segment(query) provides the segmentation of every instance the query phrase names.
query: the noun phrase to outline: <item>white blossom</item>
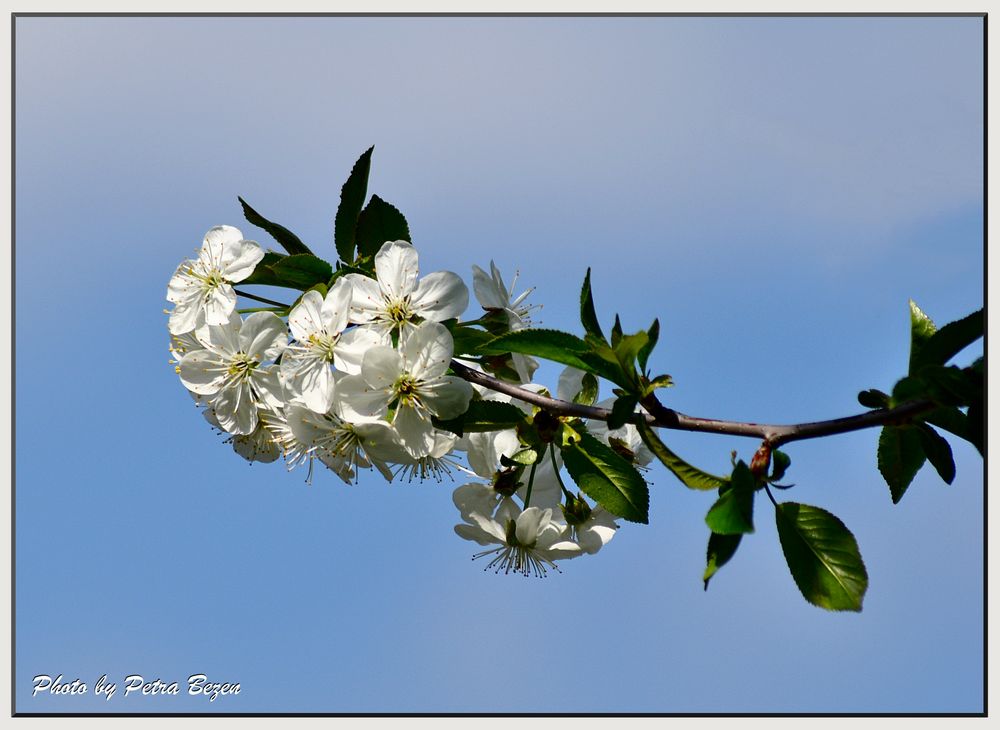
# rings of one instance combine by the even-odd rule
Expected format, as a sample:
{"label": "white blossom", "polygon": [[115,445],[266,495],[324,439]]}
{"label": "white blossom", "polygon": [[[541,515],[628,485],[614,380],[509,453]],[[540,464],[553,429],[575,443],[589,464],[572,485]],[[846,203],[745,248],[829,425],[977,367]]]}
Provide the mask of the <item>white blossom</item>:
{"label": "white blossom", "polygon": [[452,339],[446,328],[435,322],[424,322],[412,330],[402,335],[399,350],[384,346],[373,347],[364,355],[360,375],[344,376],[338,383],[340,417],[352,422],[368,422],[389,417],[390,404],[395,408],[390,418],[402,446],[412,457],[427,456],[435,446],[435,437],[431,416],[447,419],[459,416],[466,411],[473,392],[469,383],[457,377],[446,375],[453,349]]}
{"label": "white blossom", "polygon": [[342,278],[349,282],[353,291],[351,321],[372,327],[384,337],[394,330],[402,332],[416,326],[416,317],[427,321],[440,322],[457,317],[468,307],[468,289],[459,276],[449,271],[434,272],[418,281],[418,255],[413,246],[405,241],[391,241],[384,244],[374,258],[376,281],[361,274],[348,274]]}
{"label": "white blossom", "polygon": [[225,325],[204,325],[195,334],[205,349],[188,352],[179,363],[181,382],[193,393],[209,397],[208,401],[223,429],[232,434],[252,434],[258,425],[258,407],[278,408],[283,404],[276,366],[263,366],[266,362],[274,360],[285,346],[287,339],[284,323],[273,313],[263,312],[252,314],[244,321],[234,312]]}
{"label": "white blossom", "polygon": [[245,240],[237,228],[225,225],[212,228],[206,234],[197,259],[182,261],[168,284],[167,299],[175,305],[168,322],[168,330],[175,335],[191,332],[203,324],[224,326],[236,307],[237,297],[231,283],[247,279],[264,256],[264,252],[256,242]]}
{"label": "white blossom", "polygon": [[559,571],[554,561],[576,557],[582,553],[581,547],[575,542],[565,539],[566,523],[550,508],[529,507],[521,511],[513,500],[503,500],[493,517],[474,510],[462,515],[465,522],[454,527],[455,531],[459,536],[483,545],[495,545],[499,546],[474,554],[473,559],[493,556],[485,569],[494,569],[496,573],[545,576],[549,567]]}

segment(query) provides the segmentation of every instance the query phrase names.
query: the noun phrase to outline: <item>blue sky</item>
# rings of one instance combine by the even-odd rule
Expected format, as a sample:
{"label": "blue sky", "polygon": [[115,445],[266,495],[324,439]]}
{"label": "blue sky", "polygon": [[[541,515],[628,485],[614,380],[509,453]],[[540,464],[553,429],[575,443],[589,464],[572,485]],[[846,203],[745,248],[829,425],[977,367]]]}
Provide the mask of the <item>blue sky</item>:
{"label": "blue sky", "polygon": [[[874,430],[793,445],[788,498],[824,507],[841,517],[859,541],[871,582],[861,615],[828,614],[803,602],[784,565],[768,504],[758,504],[757,529],[704,593],[701,586],[710,496],[689,492],[661,468],[652,469],[650,526],[626,524],[606,549],[542,581],[494,576],[469,561],[475,546],[455,536],[450,484],[389,484],[368,473],[353,487],[320,473],[311,487],[278,464],[247,466],[205,426],[167,362],[165,282],[211,226],[228,222],[268,246],[268,235],[242,221],[237,194],[333,259],[332,224],[340,187],[359,153],[376,144],[370,188],[406,213],[423,271],[454,270],[471,283],[471,264],[519,269],[546,326],[578,332],[575,304],[586,267],[591,266],[599,315],[635,330],[659,316],[663,333],[651,366],[675,377],[667,404],[691,415],[773,422],[812,420],[856,413],[858,390],[890,387],[906,368],[909,297],[942,324],[982,306],[982,20],[970,18],[19,18],[16,22],[17,711],[442,712],[975,712],[983,709],[983,470],[976,451],[955,442],[958,478],[947,487],[926,467],[896,507],[876,470]],[[241,695],[208,701],[192,697],[31,697],[32,676],[51,673],[88,682],[134,674],[181,683],[196,672],[241,684]],[[708,471],[725,471],[731,449],[748,459],[752,440],[670,432],[667,444]],[[537,379],[554,386],[559,368],[545,366]]]}

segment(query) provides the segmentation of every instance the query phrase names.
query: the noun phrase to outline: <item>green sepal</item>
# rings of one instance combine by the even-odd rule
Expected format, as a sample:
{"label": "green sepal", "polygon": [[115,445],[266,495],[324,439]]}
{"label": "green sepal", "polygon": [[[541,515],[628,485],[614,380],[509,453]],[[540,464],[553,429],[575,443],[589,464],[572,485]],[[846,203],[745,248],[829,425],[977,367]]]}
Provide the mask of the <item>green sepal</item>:
{"label": "green sepal", "polygon": [[611,513],[631,522],[648,523],[649,492],[647,484],[635,468],[609,447],[582,429],[578,440],[562,447],[561,452],[567,470],[578,486],[589,496]]}
{"label": "green sepal", "polygon": [[703,575],[704,589],[707,591],[710,580],[720,568],[726,564],[735,554],[742,539],[742,534],[725,535],[712,532],[709,537],[706,554],[706,568]]}
{"label": "green sepal", "polygon": [[581,390],[573,397],[572,402],[579,404],[588,406],[592,405],[597,399],[599,391],[599,383],[596,377],[590,373],[584,373],[581,380]]}
{"label": "green sepal", "polygon": [[622,395],[614,401],[611,413],[607,421],[608,428],[612,430],[620,428],[631,419],[635,412],[636,405],[638,404],[638,398],[633,395]]}
{"label": "green sepal", "polygon": [[437,428],[454,433],[461,437],[466,433],[503,430],[514,428],[525,422],[526,416],[520,409],[511,404],[498,401],[480,400],[472,400],[466,412],[458,417],[444,420],[432,416],[432,423]]}
{"label": "green sepal", "polygon": [[368,204],[358,216],[355,235],[357,250],[357,257],[361,259],[374,256],[386,242],[401,240],[410,242],[410,233],[406,219],[399,210],[379,197],[373,194]]}
{"label": "green sepal", "polygon": [[334,232],[335,245],[339,258],[344,262],[354,262],[357,223],[366,198],[371,159],[374,145],[362,154],[356,162],[347,180],[342,187],[340,201],[335,217]]}
{"label": "green sepal", "polygon": [[805,599],[810,603],[828,610],[861,611],[863,600],[868,584],[868,575],[854,536],[836,516],[820,508],[798,503],[786,502],[776,505],[776,525],[781,546],[792,577]]}
{"label": "green sepal", "polygon": [[927,459],[934,467],[943,481],[950,484],[954,481],[956,470],[951,448],[947,441],[931,427],[925,424],[919,424],[916,429],[921,441],[923,451]]}
{"label": "green sepal", "polygon": [[982,456],[984,452],[984,413],[982,401],[971,404],[967,411],[967,422],[965,439],[972,443]]}
{"label": "green sepal", "polygon": [[720,488],[720,496],[707,513],[705,519],[706,523],[714,533],[726,535],[753,533],[753,507],[755,492],[755,480],[747,465],[741,460],[735,465],[728,487]]}
{"label": "green sepal", "polygon": [[636,425],[642,440],[650,450],[684,485],[693,490],[706,491],[721,489],[730,483],[728,479],[707,473],[691,465],[672,452],[659,438],[653,429],[644,420],[640,420]]}
{"label": "green sepal", "polygon": [[535,464],[541,456],[539,451],[532,447],[527,447],[516,452],[509,457],[505,455],[501,454],[500,459],[500,463],[502,467],[523,466],[529,466]]}
{"label": "green sepal", "polygon": [[772,465],[772,473],[767,480],[771,482],[776,482],[781,480],[791,463],[790,457],[785,453],[776,449],[771,453]]}
{"label": "green sepal", "polygon": [[890,396],[882,391],[877,389],[869,389],[859,393],[857,397],[859,403],[863,406],[874,409],[891,407]]}
{"label": "green sepal", "polygon": [[244,215],[248,222],[266,231],[290,254],[310,254],[311,250],[293,233],[286,228],[265,218],[255,211],[242,197],[237,197],[242,206]]}
{"label": "green sepal", "polygon": [[596,312],[594,304],[590,281],[591,269],[588,267],[581,291],[580,302],[580,312],[581,320],[585,333],[598,339],[599,341],[604,342],[605,340]]}
{"label": "green sepal", "polygon": [[878,447],[878,468],[889,487],[893,503],[898,503],[926,459],[921,438],[917,429],[909,426],[886,426],[881,431]]}

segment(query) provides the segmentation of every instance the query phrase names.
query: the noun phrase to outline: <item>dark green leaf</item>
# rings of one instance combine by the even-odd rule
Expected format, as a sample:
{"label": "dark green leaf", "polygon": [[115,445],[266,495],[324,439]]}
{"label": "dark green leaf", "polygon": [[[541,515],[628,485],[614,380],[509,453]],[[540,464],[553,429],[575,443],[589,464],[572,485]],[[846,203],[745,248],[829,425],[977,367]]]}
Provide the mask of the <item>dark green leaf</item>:
{"label": "dark green leaf", "polygon": [[293,233],[286,228],[265,218],[258,213],[242,198],[237,197],[243,208],[244,214],[248,222],[265,230],[290,254],[307,254],[311,253],[310,249]]}
{"label": "dark green leaf", "polygon": [[712,532],[725,535],[741,534],[754,532],[753,519],[753,506],[755,490],[755,481],[745,462],[739,461],[733,471],[728,489],[720,489],[720,496],[707,513],[705,520]]}
{"label": "dark green leaf", "polygon": [[977,448],[981,455],[983,455],[984,445],[984,413],[981,401],[971,404],[967,411],[967,426],[965,438]]}
{"label": "dark green leaf", "polygon": [[614,353],[624,372],[629,375],[630,382],[638,382],[635,363],[639,352],[648,344],[648,336],[644,331],[619,337],[617,343],[613,348]]}
{"label": "dark green leaf", "polygon": [[611,513],[630,521],[642,523],[648,523],[649,492],[646,483],[633,466],[609,447],[584,431],[579,441],[562,449],[563,460],[569,473],[579,487]]}
{"label": "dark green leaf", "polygon": [[464,414],[455,418],[444,420],[432,418],[433,423],[438,429],[446,430],[461,436],[465,433],[503,430],[513,428],[525,421],[525,414],[514,405],[497,401],[481,400],[473,400]]}
{"label": "dark green leaf", "polygon": [[647,332],[647,342],[639,351],[637,355],[637,359],[640,369],[645,373],[647,369],[648,358],[658,341],[659,333],[659,324],[658,319],[655,319]]}
{"label": "dark green leaf", "polygon": [[936,330],[934,323],[916,304],[913,300],[909,301],[911,321],[911,343],[908,373],[916,373],[915,366],[920,360],[920,351],[923,346],[932,336]]}
{"label": "dark green leaf", "polygon": [[456,357],[466,354],[473,354],[484,344],[494,339],[493,335],[481,329],[466,326],[460,327],[456,326],[452,329],[453,345],[453,352]]}
{"label": "dark green leaf", "polygon": [[[623,378],[619,364],[595,352],[590,344],[571,334],[555,330],[543,329],[524,329],[501,335],[478,349],[481,354],[498,355],[513,352],[540,357],[571,366],[616,382]],[[610,348],[605,347],[606,355],[610,355]]]}
{"label": "dark green leaf", "polygon": [[721,535],[714,532],[710,534],[707,549],[707,566],[703,576],[704,589],[707,590],[709,582],[716,572],[733,557],[742,539],[742,534],[728,535]]}
{"label": "dark green leaf", "polygon": [[304,290],[308,289],[319,283],[326,284],[333,274],[333,269],[329,263],[310,254],[297,254],[282,258],[269,267],[274,274],[278,283],[275,285]]}
{"label": "dark green leaf", "polygon": [[353,167],[348,179],[342,187],[340,203],[336,214],[334,236],[336,249],[341,260],[348,263],[353,262],[355,255],[356,226],[366,198],[371,158],[374,145],[362,154]]}
{"label": "dark green leaf", "polygon": [[807,601],[828,610],[860,611],[868,583],[868,576],[855,538],[839,519],[827,511],[809,505],[786,502],[776,507],[776,523],[780,542],[793,579]]}
{"label": "dark green leaf", "polygon": [[614,323],[612,328],[610,344],[611,344],[612,348],[616,348],[623,334],[623,331],[619,315],[616,313]]}
{"label": "dark green leaf", "polygon": [[892,404],[897,405],[909,400],[923,399],[928,397],[928,388],[926,383],[923,379],[913,376],[907,376],[897,381],[893,388],[892,395]]}
{"label": "dark green leaf", "polygon": [[949,484],[953,482],[955,475],[955,466],[951,448],[947,441],[932,428],[924,424],[920,424],[916,429],[920,437],[927,460],[932,464],[942,479]]}
{"label": "dark green leaf", "polygon": [[982,336],[984,332],[984,319],[983,310],[981,309],[964,318],[950,323],[942,327],[922,342],[915,358],[911,356],[910,373],[917,373],[923,366],[931,365],[943,365],[956,354]]}
{"label": "dark green leaf", "polygon": [[915,476],[925,461],[925,457],[920,436],[915,428],[899,426],[886,426],[882,430],[879,440],[878,451],[878,468],[889,486],[893,502],[898,503]]}
{"label": "dark green leaf", "polygon": [[673,385],[672,376],[665,374],[658,376],[651,380],[646,388],[646,392],[650,393],[659,388],[668,387],[672,387]]}
{"label": "dark green leaf", "polygon": [[936,401],[943,405],[962,406],[967,406],[983,397],[983,379],[970,370],[965,370],[955,366],[925,366],[920,371],[920,377],[927,385],[927,392]]}
{"label": "dark green leaf", "polygon": [[877,389],[869,389],[859,393],[857,397],[860,404],[869,408],[887,408],[890,404],[890,399],[889,395]]}
{"label": "dark green leaf", "polygon": [[604,336],[596,314],[591,288],[590,277],[591,270],[588,268],[582,288],[581,292],[580,309],[581,322],[586,333],[604,341]]}
{"label": "dark green leaf", "polygon": [[362,257],[374,256],[380,249],[385,242],[401,240],[410,242],[410,233],[406,219],[399,210],[376,195],[372,195],[371,200],[358,217],[356,231],[357,256]]}
{"label": "dark green leaf", "polygon": [[612,430],[620,428],[631,418],[635,411],[636,406],[638,402],[638,398],[633,395],[625,395],[616,399],[613,405],[611,415],[607,422],[608,428]]}
{"label": "dark green leaf", "polygon": [[651,451],[684,485],[691,489],[705,491],[716,490],[724,487],[729,484],[729,479],[716,476],[703,471],[689,464],[667,448],[654,431],[645,421],[641,421],[636,425],[643,441]]}
{"label": "dark green leaf", "polygon": [[597,378],[593,375],[589,373],[584,373],[581,382],[581,389],[572,399],[574,403],[585,405],[591,405],[596,401],[599,390],[599,384]]}

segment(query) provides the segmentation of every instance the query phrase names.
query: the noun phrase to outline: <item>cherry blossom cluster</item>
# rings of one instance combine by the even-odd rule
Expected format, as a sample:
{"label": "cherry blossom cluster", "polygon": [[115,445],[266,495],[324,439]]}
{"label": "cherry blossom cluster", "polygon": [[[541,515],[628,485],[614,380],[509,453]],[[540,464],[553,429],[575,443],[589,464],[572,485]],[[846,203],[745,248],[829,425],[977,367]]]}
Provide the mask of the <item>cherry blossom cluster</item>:
{"label": "cherry blossom cluster", "polygon": [[[287,322],[274,311],[239,312],[234,285],[249,278],[266,253],[231,225],[209,229],[197,258],[182,262],[168,284],[167,299],[174,305],[167,322],[178,375],[211,425],[226,434],[235,451],[248,461],[272,462],[283,456],[288,468],[307,466],[309,481],[317,461],[351,484],[361,469],[376,468],[388,481],[398,477],[440,480],[458,470],[474,479],[454,490],[453,499],[463,521],[454,528],[458,535],[488,548],[474,555],[498,572],[543,576],[559,560],[598,552],[617,530],[614,516],[567,489],[560,475],[561,462],[556,448],[532,465],[511,462],[523,446],[516,429],[457,434],[434,427],[434,419],[453,419],[465,413],[473,399],[512,402],[510,397],[473,385],[449,372],[455,345],[446,323],[457,320],[469,306],[469,291],[459,275],[444,270],[419,277],[417,250],[407,241],[388,241],[374,257],[374,278],[354,272],[337,276],[330,287],[308,289],[287,312]],[[529,326],[532,307],[525,302],[530,290],[516,297],[492,262],[489,273],[473,266],[473,290],[483,310],[509,332]],[[627,450],[641,467],[652,459],[633,425],[610,431],[602,421],[587,424],[592,434],[618,450]],[[528,356],[513,354],[510,362],[523,388],[545,391],[530,381],[538,363]],[[583,373],[568,367],[559,381],[559,397],[570,400],[581,391]],[[513,401],[529,417],[533,407]],[[465,465],[454,452],[465,452]]]}

